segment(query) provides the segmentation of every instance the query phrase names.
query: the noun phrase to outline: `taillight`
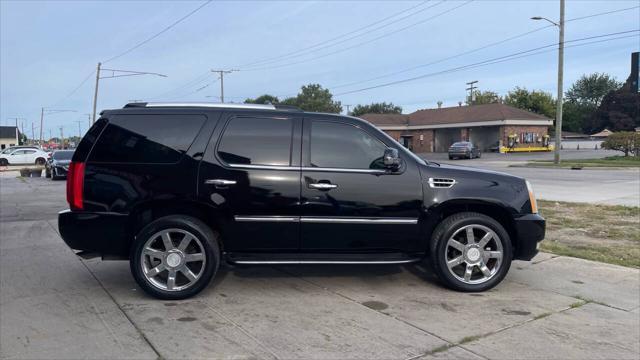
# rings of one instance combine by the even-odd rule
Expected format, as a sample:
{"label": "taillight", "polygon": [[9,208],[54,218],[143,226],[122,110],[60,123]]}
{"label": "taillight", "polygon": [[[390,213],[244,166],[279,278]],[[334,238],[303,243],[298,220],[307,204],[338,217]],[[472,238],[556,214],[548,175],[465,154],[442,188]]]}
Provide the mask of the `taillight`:
{"label": "taillight", "polygon": [[76,210],[83,210],[83,193],[84,181],[85,163],[81,162],[71,162],[69,166],[67,177],[67,200],[71,209]]}

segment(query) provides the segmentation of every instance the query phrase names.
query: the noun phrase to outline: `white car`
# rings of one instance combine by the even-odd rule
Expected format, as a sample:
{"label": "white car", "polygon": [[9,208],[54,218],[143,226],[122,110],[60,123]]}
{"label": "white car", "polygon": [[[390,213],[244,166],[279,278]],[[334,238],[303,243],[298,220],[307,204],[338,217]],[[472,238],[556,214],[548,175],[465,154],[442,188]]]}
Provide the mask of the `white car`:
{"label": "white car", "polygon": [[44,165],[48,156],[47,152],[34,148],[17,148],[15,149],[9,149],[9,151],[4,152],[0,154],[0,165],[2,166],[20,164],[31,164]]}

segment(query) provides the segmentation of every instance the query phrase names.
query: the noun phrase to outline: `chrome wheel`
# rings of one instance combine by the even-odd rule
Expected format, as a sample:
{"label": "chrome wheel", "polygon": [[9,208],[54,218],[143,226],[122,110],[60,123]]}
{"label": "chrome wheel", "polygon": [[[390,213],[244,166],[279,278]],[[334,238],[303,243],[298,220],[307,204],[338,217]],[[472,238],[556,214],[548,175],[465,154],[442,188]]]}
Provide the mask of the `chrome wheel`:
{"label": "chrome wheel", "polygon": [[445,258],[449,272],[458,280],[467,284],[481,284],[493,278],[498,272],[501,266],[504,252],[501,241],[497,234],[492,230],[485,226],[477,224],[473,224],[459,228],[448,240],[445,249]]}
{"label": "chrome wheel", "polygon": [[181,291],[193,286],[202,275],[205,269],[206,259],[204,247],[198,238],[188,231],[173,228],[160,231],[149,238],[144,245],[140,256],[142,272],[149,283],[162,290],[169,291]]}

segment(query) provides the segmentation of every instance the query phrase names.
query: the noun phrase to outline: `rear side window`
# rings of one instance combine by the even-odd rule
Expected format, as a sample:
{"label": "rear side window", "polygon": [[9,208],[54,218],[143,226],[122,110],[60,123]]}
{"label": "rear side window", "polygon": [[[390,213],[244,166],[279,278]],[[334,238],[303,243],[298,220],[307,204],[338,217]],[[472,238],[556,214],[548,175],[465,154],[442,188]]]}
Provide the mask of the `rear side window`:
{"label": "rear side window", "polygon": [[221,138],[218,148],[218,155],[225,162],[231,164],[290,166],[293,123],[291,119],[260,118],[247,118],[243,117],[230,120]]}
{"label": "rear side window", "polygon": [[358,169],[384,169],[383,157],[386,146],[379,140],[373,137],[366,132],[358,128],[348,124],[322,121],[313,121],[311,128],[310,151],[311,167]]}
{"label": "rear side window", "polygon": [[176,163],[188,149],[206,120],[205,116],[199,115],[159,115],[118,115],[109,119],[109,123],[102,133],[91,153],[90,161],[95,162],[151,163]]}

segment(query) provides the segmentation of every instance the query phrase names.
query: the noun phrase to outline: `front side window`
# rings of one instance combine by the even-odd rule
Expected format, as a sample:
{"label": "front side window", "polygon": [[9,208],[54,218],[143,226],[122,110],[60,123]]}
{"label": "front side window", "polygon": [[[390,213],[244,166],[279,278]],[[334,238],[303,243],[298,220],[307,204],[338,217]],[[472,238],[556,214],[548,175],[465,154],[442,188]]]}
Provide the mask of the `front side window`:
{"label": "front side window", "polygon": [[112,118],[98,140],[91,154],[90,161],[99,162],[148,163],[176,163],[188,149],[202,127],[206,118],[200,115],[118,115]]}
{"label": "front side window", "polygon": [[360,129],[351,125],[340,123],[324,121],[313,121],[311,129],[310,148],[310,162],[312,167],[358,169],[384,169],[383,157],[386,146],[379,140]]}
{"label": "front side window", "polygon": [[247,118],[243,117],[230,120],[221,138],[218,148],[218,154],[221,159],[228,164],[286,166],[290,165],[293,122],[289,119],[263,118]]}

